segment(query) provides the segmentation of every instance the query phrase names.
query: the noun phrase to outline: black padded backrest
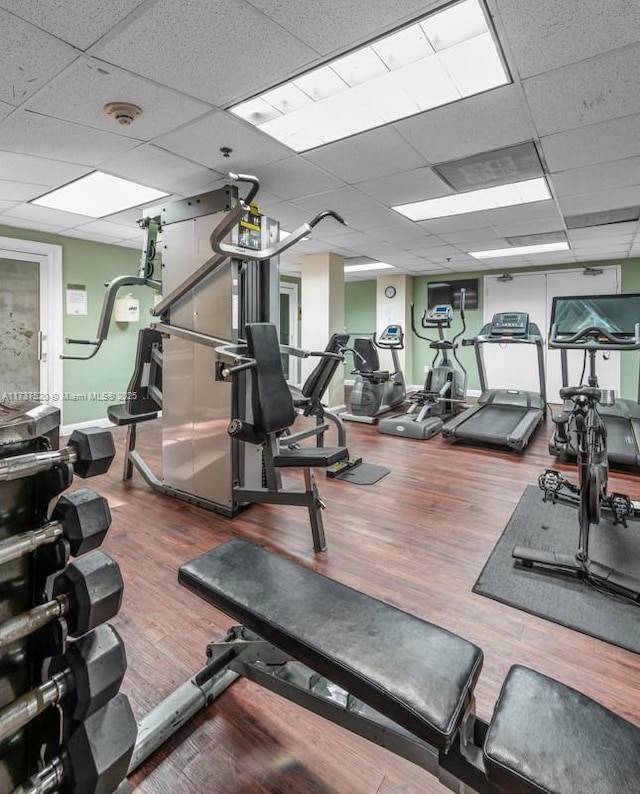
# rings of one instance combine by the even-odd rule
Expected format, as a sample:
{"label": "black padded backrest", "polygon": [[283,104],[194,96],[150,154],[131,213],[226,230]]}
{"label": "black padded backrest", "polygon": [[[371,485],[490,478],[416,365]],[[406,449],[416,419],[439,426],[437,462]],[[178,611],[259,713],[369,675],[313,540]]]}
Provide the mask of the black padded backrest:
{"label": "black padded backrest", "polygon": [[[321,400],[338,366],[341,362],[335,358],[324,358],[323,356],[306,380],[302,388],[302,394],[312,401]],[[347,344],[349,338],[347,333],[334,333],[331,337],[324,351],[339,354]]]}
{"label": "black padded backrest", "polygon": [[267,433],[276,432],[286,428],[293,424],[296,414],[292,397],[283,373],[279,343],[276,328],[272,323],[250,323],[245,326],[245,333],[248,357],[255,359],[257,365],[251,371],[251,400],[253,416],[253,425],[258,433]]}
{"label": "black padded backrest", "polygon": [[149,395],[149,386],[154,386],[161,394],[162,390],[162,368],[155,363],[152,358],[154,350],[162,351],[162,335],[158,330],[150,328],[144,328],[139,331],[134,370],[131,378],[125,403],[127,412],[137,416],[148,413],[156,412],[162,407]]}
{"label": "black padded backrest", "polygon": [[354,340],[353,347],[356,352],[365,360],[363,361],[354,355],[355,367],[356,372],[369,373],[379,371],[380,367],[378,353],[372,339],[364,337],[359,337]]}

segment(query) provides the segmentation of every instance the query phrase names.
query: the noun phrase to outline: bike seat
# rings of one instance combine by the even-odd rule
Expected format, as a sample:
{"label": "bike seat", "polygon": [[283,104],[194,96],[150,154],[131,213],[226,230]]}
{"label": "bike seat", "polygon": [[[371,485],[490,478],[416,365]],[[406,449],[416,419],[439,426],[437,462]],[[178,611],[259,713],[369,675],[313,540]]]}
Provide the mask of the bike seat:
{"label": "bike seat", "polygon": [[596,387],[584,386],[578,386],[576,387],[568,387],[560,389],[560,397],[564,400],[570,400],[574,402],[581,402],[584,400],[595,403],[599,402],[602,394],[600,389]]}

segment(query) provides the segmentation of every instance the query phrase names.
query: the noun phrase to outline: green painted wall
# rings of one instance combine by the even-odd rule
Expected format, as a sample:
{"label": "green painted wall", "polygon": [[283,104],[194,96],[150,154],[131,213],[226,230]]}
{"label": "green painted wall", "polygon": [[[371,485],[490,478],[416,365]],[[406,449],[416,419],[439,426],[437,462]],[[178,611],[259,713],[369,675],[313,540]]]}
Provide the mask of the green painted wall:
{"label": "green painted wall", "polygon": [[[121,401],[130,379],[134,361],[138,329],[148,324],[149,312],[153,298],[152,290],[140,287],[121,290],[121,295],[132,294],[140,300],[140,323],[111,323],[108,339],[94,358],[88,361],[63,361],[63,421],[65,425],[105,418],[108,404]],[[133,249],[22,229],[0,226],[0,236],[54,244],[62,246],[63,274],[63,301],[66,284],[85,284],[88,292],[88,316],[67,316],[62,305],[64,337],[95,339],[106,283],[118,275],[137,273],[141,252]],[[91,348],[65,345],[64,352],[75,355],[86,355]]]}
{"label": "green painted wall", "polygon": [[[364,282],[346,282],[345,287],[345,321],[348,329],[361,331],[375,326],[376,282],[372,280]],[[626,293],[640,293],[640,258],[623,260],[584,262],[574,268],[579,269],[617,264],[621,264],[621,292]],[[621,366],[621,397],[637,400],[640,362],[640,352],[624,353]],[[483,324],[483,277],[487,275],[487,271],[452,274],[447,280],[479,278],[478,309],[466,311],[467,331],[464,336],[473,336]],[[424,365],[431,362],[433,355],[426,342],[414,337],[412,372],[405,372],[406,383],[419,385],[424,382]],[[443,277],[434,275],[413,278],[413,299],[418,322],[427,304],[427,284],[431,281],[440,281]],[[473,347],[459,349],[458,355],[468,373],[468,388],[477,391],[480,387]],[[555,267],[547,265],[515,270],[503,269],[504,273],[516,273],[570,269],[570,265],[562,264]],[[461,322],[457,312],[452,329],[452,335],[461,330]]]}
{"label": "green painted wall", "polygon": [[[376,280],[345,282],[345,330],[350,333],[372,333],[376,331]],[[343,329],[334,329],[335,333]]]}

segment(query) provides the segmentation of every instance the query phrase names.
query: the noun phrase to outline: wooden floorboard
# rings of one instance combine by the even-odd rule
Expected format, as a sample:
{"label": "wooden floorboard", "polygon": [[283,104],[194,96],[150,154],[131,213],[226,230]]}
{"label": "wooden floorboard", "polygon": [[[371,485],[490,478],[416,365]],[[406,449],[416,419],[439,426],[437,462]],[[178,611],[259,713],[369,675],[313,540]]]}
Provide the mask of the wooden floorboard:
{"label": "wooden floorboard", "polygon": [[[120,481],[124,431],[114,430],[119,453],[109,473],[87,483],[109,498],[114,520],[104,547],[121,564],[126,586],[122,611],[113,622],[126,642],[129,664],[123,687],[139,717],[203,665],[206,642],[221,637],[232,621],[177,584],[179,564],[237,535],[462,635],[482,648],[486,657],[476,691],[478,714],[489,719],[505,674],[512,663],[524,663],[588,694],[640,726],[640,656],[472,593],[472,587],[527,484],[535,483],[541,470],[553,464],[547,450],[549,427],[541,427],[524,455],[446,443],[442,438],[419,441],[379,435],[373,426],[348,425],[349,448],[369,462],[389,466],[391,473],[373,486],[360,487],[327,479],[319,470],[318,479],[325,505],[324,518],[329,550],[314,555],[305,507],[255,506],[231,520],[151,491],[137,473],[126,485]],[[131,779],[141,794],[188,791],[192,794],[257,794],[291,792],[298,794],[399,794],[403,792],[441,793],[447,790],[427,772],[243,680],[236,683],[143,766]],[[159,469],[161,457],[159,426],[140,425],[138,448],[149,463]],[[636,475],[612,473],[612,487],[640,500],[640,480]]]}

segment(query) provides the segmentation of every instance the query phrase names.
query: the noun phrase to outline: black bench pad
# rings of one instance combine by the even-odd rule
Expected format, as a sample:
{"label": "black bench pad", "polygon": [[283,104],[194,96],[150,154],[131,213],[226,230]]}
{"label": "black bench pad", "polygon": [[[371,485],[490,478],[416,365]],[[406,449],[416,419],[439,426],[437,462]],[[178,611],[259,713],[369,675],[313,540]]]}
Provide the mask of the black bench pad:
{"label": "black bench pad", "polygon": [[525,667],[513,666],[505,680],[486,738],[484,752],[488,777],[503,791],[514,794],[625,794],[640,790],[640,729],[574,689]]}
{"label": "black bench pad", "polygon": [[301,447],[297,448],[282,450],[273,457],[274,466],[279,467],[327,467],[336,463],[349,457],[348,449],[345,447]]}
{"label": "black bench pad", "polygon": [[450,745],[470,700],[482,663],[482,650],[458,636],[308,569],[279,557],[243,540],[233,539],[181,566],[179,573],[180,582],[266,640],[434,746],[444,750]]}

